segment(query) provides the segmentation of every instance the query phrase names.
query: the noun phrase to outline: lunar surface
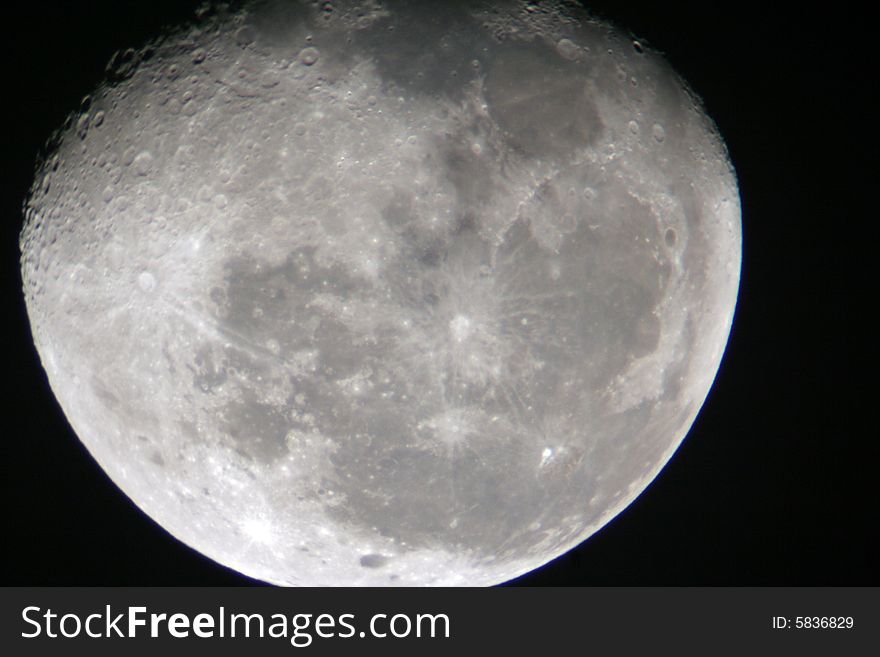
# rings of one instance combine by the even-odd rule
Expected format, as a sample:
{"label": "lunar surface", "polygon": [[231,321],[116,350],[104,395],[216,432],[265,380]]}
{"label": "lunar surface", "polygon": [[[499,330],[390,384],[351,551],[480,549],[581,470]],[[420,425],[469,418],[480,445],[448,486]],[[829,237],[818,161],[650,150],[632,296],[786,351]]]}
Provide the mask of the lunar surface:
{"label": "lunar surface", "polygon": [[26,205],[21,239],[23,284],[36,345],[52,388],[71,424],[100,466],[138,506],[184,543],[248,576],[283,585],[492,585],[532,570],[579,544],[613,518],[651,482],[684,438],[710,388],[727,340],[737,294],[741,251],[739,199],[735,175],[716,129],[689,88],[650,47],[566,4],[517,2],[261,2],[202,10],[192,23],[112,58],[106,78],[49,142]]}

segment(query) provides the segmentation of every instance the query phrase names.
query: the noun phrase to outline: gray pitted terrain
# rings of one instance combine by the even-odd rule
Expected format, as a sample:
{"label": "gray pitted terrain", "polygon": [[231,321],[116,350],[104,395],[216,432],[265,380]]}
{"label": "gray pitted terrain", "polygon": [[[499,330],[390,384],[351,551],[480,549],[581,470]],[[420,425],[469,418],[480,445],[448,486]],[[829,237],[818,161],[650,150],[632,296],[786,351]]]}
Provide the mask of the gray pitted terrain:
{"label": "gray pitted terrain", "polygon": [[685,436],[713,380],[729,330],[740,272],[739,200],[734,175],[714,128],[686,87],[657,55],[566,4],[511,2],[272,2],[213,12],[145,47],[115,57],[108,79],[59,133],[29,197],[22,240],[24,285],[36,343],[54,391],[77,433],[107,472],[139,506],[185,543],[251,576],[282,584],[485,585],[510,579],[561,554],[597,530],[646,487]]}

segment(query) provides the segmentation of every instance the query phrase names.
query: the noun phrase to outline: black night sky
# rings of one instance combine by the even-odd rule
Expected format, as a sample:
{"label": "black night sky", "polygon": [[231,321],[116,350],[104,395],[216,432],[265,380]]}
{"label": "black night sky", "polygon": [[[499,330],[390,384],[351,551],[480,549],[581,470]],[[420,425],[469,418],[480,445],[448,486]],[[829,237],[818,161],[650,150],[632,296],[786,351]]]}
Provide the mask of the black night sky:
{"label": "black night sky", "polygon": [[[662,51],[703,99],[726,141],[739,178],[743,207],[744,253],[740,298],[728,349],[711,393],[687,439],[657,479],[625,512],[580,547],[513,585],[879,585],[876,551],[878,440],[867,382],[875,377],[876,336],[866,339],[878,303],[876,209],[863,199],[876,193],[877,181],[868,167],[868,139],[875,137],[877,108],[866,101],[877,74],[867,66],[873,38],[866,19],[840,3],[812,12],[808,4],[752,2],[633,2],[604,0],[587,5]],[[254,582],[216,564],[178,542],[134,506],[103,473],[76,438],[49,389],[32,342],[20,286],[17,238],[22,223],[21,204],[32,178],[35,157],[48,135],[98,82],[113,51],[141,43],[167,23],[188,19],[197,3],[187,1],[49,0],[5,5],[0,59],[4,82],[0,190],[3,220],[2,279],[6,310],[2,441],[4,585],[248,585]]]}

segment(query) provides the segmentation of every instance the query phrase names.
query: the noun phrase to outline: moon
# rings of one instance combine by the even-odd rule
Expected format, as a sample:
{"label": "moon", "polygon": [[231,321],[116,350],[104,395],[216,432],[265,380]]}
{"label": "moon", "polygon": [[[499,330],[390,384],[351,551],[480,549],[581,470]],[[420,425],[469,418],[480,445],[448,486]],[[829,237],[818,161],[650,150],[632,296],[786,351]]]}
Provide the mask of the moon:
{"label": "moon", "polygon": [[507,581],[564,554],[611,520],[650,484],[683,440],[709,391],[725,347],[737,296],[741,254],[740,204],[735,174],[719,133],[688,86],[652,48],[566,2],[383,2],[252,2],[239,9],[209,8],[141,48],[116,53],[102,82],[50,139],[27,200],[21,240],[23,285],[34,340],[53,391],[77,435],[118,487],[171,534],[208,557],[251,577],[280,585],[485,586]]}

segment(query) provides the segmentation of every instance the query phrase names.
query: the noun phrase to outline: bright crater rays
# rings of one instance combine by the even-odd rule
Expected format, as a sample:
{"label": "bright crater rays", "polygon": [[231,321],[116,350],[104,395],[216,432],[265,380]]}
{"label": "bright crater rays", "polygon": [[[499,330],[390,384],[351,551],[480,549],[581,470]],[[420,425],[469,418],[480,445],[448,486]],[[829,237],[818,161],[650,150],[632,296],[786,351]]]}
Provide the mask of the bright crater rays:
{"label": "bright crater rays", "polygon": [[27,202],[21,241],[24,290],[37,348],[57,399],[82,441],[123,492],[171,533],[211,558],[255,578],[286,585],[489,585],[511,579],[560,555],[600,529],[651,482],[687,433],[713,381],[731,324],[740,274],[740,210],[736,181],[722,142],[695,96],[657,54],[566,3],[380,1],[319,3],[276,0],[202,11],[196,22],[115,57],[103,83],[51,140]]}

